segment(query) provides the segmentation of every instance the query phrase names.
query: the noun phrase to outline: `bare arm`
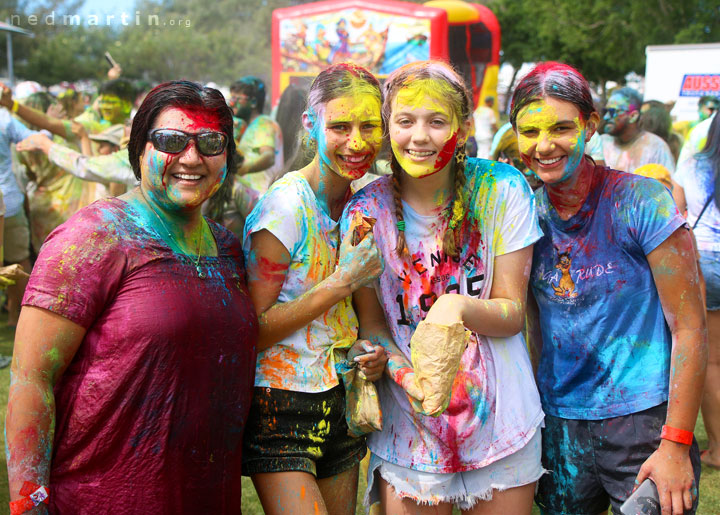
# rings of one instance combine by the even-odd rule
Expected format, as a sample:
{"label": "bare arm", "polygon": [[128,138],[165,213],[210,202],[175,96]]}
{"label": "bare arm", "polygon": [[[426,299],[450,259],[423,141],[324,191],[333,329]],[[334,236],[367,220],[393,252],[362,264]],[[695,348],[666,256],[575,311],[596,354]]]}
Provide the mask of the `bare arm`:
{"label": "bare arm", "polygon": [[374,345],[378,345],[383,347],[387,356],[387,364],[385,370],[389,377],[406,390],[411,396],[420,401],[424,396],[414,380],[414,373],[410,361],[397,347],[388,327],[384,312],[373,288],[363,287],[355,291],[353,298],[355,309],[358,316],[360,329],[359,336],[369,341]]}
{"label": "bare arm", "polygon": [[[348,248],[346,252],[341,252],[341,258],[336,269],[332,274],[299,297],[289,302],[278,303],[277,300],[286,277],[291,260],[289,252],[273,234],[265,229],[251,235],[251,251],[248,263],[248,287],[259,318],[260,328],[258,343],[258,351],[265,350],[308,324],[364,284],[371,281],[381,273],[382,265],[372,236],[368,235],[357,247]],[[349,245],[350,232],[342,246]]]}
{"label": "bare arm", "polygon": [[[49,131],[65,139],[68,138],[63,121],[57,118],[52,118],[41,112],[23,105],[19,103],[15,113],[21,118],[30,124]],[[10,88],[0,82],[1,91],[0,98],[0,105],[10,110],[12,109],[14,102]]]}
{"label": "bare arm", "polygon": [[250,173],[263,171],[273,166],[275,159],[275,151],[273,147],[265,146],[260,148],[259,156],[255,159],[249,159],[246,157],[238,171],[238,175],[244,175]]}
{"label": "bare arm", "polygon": [[529,353],[533,369],[536,375],[539,365],[540,357],[542,352],[543,342],[540,320],[539,309],[534,295],[531,290],[528,294],[527,305],[526,323],[527,333],[527,341]]}
{"label": "bare arm", "polygon": [[687,217],[687,206],[685,194],[683,187],[674,181],[672,181],[672,195],[675,202],[681,214]]}
{"label": "bare arm", "polygon": [[85,335],[85,329],[63,317],[41,308],[25,306],[21,312],[16,334],[11,372],[11,380],[6,422],[6,448],[10,495],[12,501],[20,498],[19,492],[24,482],[28,481],[48,487],[55,425],[55,404],[53,388],[73,358]]}
{"label": "bare arm", "polygon": [[425,319],[430,322],[447,325],[460,321],[469,329],[483,335],[501,337],[512,336],[521,331],[525,323],[525,311],[527,290],[532,258],[532,245],[524,248],[495,258],[493,283],[489,299],[480,299],[457,294],[442,294],[433,305]]}
{"label": "bare arm", "polygon": [[[670,367],[668,411],[665,425],[692,432],[695,426],[704,383],[707,357],[707,334],[703,304],[701,297],[694,251],[689,231],[682,226],[655,249],[647,255],[667,323],[672,334],[672,351]],[[637,481],[642,482],[647,476],[654,480],[659,492],[663,513],[683,513],[683,506],[689,510],[692,504],[692,489],[696,488],[689,453],[689,446],[663,439],[659,447],[642,466]]]}

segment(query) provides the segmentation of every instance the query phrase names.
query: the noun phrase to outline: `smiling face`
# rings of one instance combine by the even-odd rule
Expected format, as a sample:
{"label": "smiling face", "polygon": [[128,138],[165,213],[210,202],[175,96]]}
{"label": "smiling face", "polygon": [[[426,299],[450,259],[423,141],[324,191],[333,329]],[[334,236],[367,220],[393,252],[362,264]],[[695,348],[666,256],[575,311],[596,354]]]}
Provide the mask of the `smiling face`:
{"label": "smiling face", "polygon": [[414,179],[430,176],[448,167],[459,141],[463,142],[467,133],[467,124],[461,125],[448,104],[442,101],[429,87],[433,81],[425,80],[416,85],[401,88],[392,101],[389,128],[392,150],[403,170]]}
{"label": "smiling face", "polygon": [[[159,205],[165,210],[192,210],[197,208],[218,190],[227,174],[227,150],[216,156],[205,156],[199,153],[195,140],[190,140],[182,151],[176,154],[168,153],[155,149],[152,142],[147,141],[140,161],[142,189]],[[167,108],[160,113],[154,123],[152,129],[175,129],[191,134],[212,131],[221,132],[219,120],[211,113],[200,110],[173,108]]]}
{"label": "smiling face", "polygon": [[315,132],[318,144],[318,156],[324,168],[328,168],[341,177],[351,180],[362,178],[372,164],[382,144],[382,125],[380,100],[374,96],[362,95],[340,97],[329,101],[325,106],[320,125]]}
{"label": "smiling face", "polygon": [[517,125],[518,145],[524,163],[545,183],[554,184],[565,181],[572,177],[582,161],[586,143],[593,134],[599,118],[594,112],[587,122],[583,121],[579,109],[573,104],[550,96],[526,105],[517,115]]}

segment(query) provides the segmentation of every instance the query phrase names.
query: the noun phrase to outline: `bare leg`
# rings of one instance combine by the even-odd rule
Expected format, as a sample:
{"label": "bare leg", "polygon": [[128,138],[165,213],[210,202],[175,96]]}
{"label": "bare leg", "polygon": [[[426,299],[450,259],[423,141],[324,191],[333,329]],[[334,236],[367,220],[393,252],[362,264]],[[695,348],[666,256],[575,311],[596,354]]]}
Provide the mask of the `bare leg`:
{"label": "bare leg", "polygon": [[266,515],[327,515],[328,511],[315,478],[311,473],[294,471],[292,472],[285,472],[265,473],[253,475],[252,479]]}
{"label": "bare leg", "polygon": [[358,465],[332,477],[318,480],[317,483],[322,496],[329,515],[354,515],[356,510],[357,493],[358,485]]}
{"label": "bare leg", "polygon": [[481,501],[470,509],[462,512],[465,515],[504,515],[508,514],[527,515],[531,515],[534,494],[535,490],[535,483],[516,487],[501,491],[494,490],[492,499],[488,501]]}
{"label": "bare leg", "polygon": [[701,408],[702,415],[708,438],[708,453],[703,453],[702,461],[707,464],[720,467],[720,311],[707,311],[708,339],[708,348],[709,352],[706,378]]}
{"label": "bare leg", "polygon": [[449,503],[441,503],[437,505],[420,505],[411,499],[398,497],[394,491],[393,487],[378,475],[377,479],[380,491],[381,507],[382,505],[381,513],[388,515],[451,515],[453,505]]}

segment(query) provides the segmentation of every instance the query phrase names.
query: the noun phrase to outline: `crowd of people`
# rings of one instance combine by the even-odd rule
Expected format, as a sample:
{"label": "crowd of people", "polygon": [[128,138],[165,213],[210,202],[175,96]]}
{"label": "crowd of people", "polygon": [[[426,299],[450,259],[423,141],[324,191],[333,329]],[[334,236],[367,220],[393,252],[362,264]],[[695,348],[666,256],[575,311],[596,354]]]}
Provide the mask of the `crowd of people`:
{"label": "crowd of people", "polygon": [[[667,107],[625,87],[614,90],[602,107],[594,101],[590,86],[578,70],[558,62],[539,63],[514,87],[508,122],[501,126],[493,96],[475,105],[463,78],[446,62],[421,60],[396,69],[382,84],[366,69],[346,62],[322,70],[306,91],[288,86],[271,116],[265,113],[266,87],[258,77],[243,77],[227,93],[180,79],[141,92],[127,79],[112,77],[91,100],[70,89],[56,98],[36,87],[0,93],[0,187],[4,201],[1,234],[6,268],[8,323],[17,326],[6,424],[7,458],[12,513],[240,513],[241,475],[251,476],[265,513],[355,514],[359,472],[367,473],[366,507],[379,504],[383,513],[530,513],[535,501],[543,513],[601,514],[619,508],[647,478],[655,485],[664,515],[696,512],[701,464],[720,469],[720,120],[716,97],[701,98],[699,123],[673,125]],[[433,411],[417,353],[428,330],[447,336],[455,326],[466,336],[455,357],[441,339],[432,340],[428,359],[449,370],[448,402]],[[343,381],[352,368],[379,401],[374,430],[354,426],[356,384]],[[701,452],[692,433],[701,408],[709,447]]]}

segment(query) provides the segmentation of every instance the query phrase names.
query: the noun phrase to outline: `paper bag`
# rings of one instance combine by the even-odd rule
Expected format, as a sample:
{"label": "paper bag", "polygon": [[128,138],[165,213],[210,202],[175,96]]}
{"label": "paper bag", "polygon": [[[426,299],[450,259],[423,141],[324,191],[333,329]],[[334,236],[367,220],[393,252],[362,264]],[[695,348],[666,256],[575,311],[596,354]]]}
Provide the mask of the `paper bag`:
{"label": "paper bag", "polygon": [[416,381],[425,396],[422,403],[423,411],[426,415],[439,416],[447,407],[450,401],[453,383],[459,367],[461,359],[472,332],[466,330],[461,322],[447,326],[421,321],[411,339],[411,359]]}
{"label": "paper bag", "polygon": [[353,231],[351,240],[352,246],[357,246],[362,241],[366,234],[371,231],[377,219],[370,217],[364,217],[358,210],[354,215],[351,224]]}
{"label": "paper bag", "polygon": [[375,385],[365,377],[363,373],[357,368],[357,364],[346,360],[344,356],[339,356],[340,352],[336,351],[336,359],[335,368],[345,387],[346,401],[346,410],[345,415],[348,428],[348,434],[353,437],[359,437],[374,431],[382,431],[382,415],[380,403]]}

